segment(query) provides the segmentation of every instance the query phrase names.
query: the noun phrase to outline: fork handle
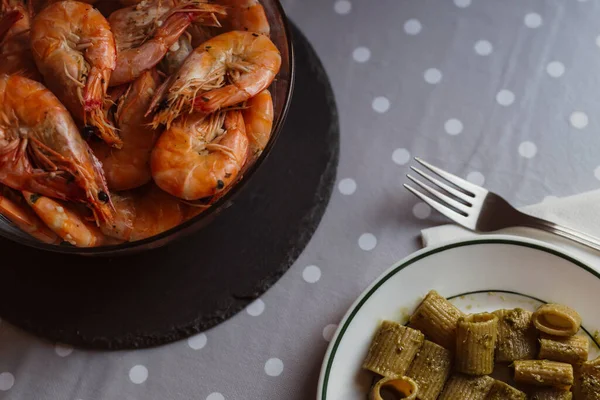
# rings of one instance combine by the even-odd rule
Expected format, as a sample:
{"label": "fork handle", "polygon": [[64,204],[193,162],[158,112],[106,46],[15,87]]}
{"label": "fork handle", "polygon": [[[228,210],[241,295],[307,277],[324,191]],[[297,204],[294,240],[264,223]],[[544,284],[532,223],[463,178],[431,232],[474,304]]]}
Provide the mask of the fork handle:
{"label": "fork handle", "polygon": [[526,215],[525,226],[546,231],[571,240],[596,250],[600,251],[600,240],[592,236],[585,233],[544,220],[539,218]]}

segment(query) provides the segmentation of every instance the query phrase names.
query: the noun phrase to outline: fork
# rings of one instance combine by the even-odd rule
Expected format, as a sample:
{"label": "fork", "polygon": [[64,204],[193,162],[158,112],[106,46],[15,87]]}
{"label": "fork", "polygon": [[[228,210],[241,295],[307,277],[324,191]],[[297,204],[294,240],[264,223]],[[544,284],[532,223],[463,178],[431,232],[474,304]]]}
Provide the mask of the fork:
{"label": "fork", "polygon": [[440,213],[462,226],[476,232],[491,232],[510,227],[524,227],[533,228],[549,232],[574,241],[600,251],[600,240],[589,235],[539,218],[528,215],[517,210],[504,199],[498,195],[430,164],[415,156],[415,161],[437,176],[433,176],[417,168],[410,166],[413,171],[433,185],[423,182],[408,173],[407,177],[426,193],[423,193],[404,183],[406,189]]}

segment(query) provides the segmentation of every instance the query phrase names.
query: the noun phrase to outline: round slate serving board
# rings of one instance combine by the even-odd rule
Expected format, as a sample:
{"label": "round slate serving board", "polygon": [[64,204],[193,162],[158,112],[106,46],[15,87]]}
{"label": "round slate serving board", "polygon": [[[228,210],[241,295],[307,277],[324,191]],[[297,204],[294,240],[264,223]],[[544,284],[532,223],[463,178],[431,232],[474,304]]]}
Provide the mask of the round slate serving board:
{"label": "round slate serving board", "polygon": [[0,316],[15,325],[50,340],[87,348],[116,349],[149,347],[182,339],[219,324],[239,311],[273,285],[298,257],[317,227],[328,203],[335,180],[339,149],[339,128],[337,111],[329,81],[314,51],[303,35],[294,27],[294,47],[296,54],[296,82],[290,110],[283,131],[271,153],[233,205],[203,230],[168,246],[140,254],[115,258],[93,258],[42,252],[2,239],[0,244],[2,279],[0,283]]}

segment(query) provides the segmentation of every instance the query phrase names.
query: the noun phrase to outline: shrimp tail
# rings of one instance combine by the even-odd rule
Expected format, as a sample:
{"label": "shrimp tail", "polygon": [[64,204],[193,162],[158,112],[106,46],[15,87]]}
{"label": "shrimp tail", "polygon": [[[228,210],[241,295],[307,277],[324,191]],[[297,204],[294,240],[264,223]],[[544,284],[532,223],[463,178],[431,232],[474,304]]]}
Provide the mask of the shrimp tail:
{"label": "shrimp tail", "polygon": [[16,22],[24,18],[24,14],[19,10],[12,10],[4,15],[0,20],[0,41],[2,41],[7,33]]}
{"label": "shrimp tail", "polygon": [[211,113],[218,110],[227,104],[235,104],[243,102],[252,97],[250,94],[234,85],[227,85],[227,86],[207,92],[195,97],[193,100],[192,106],[194,111],[206,113]]}

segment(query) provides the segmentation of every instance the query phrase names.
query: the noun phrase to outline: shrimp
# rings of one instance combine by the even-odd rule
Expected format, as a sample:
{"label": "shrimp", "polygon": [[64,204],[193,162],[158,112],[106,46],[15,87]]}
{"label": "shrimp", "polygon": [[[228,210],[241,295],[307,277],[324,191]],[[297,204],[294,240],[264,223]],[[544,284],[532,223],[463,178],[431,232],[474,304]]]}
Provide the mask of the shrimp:
{"label": "shrimp", "polygon": [[160,70],[168,76],[177,72],[185,60],[194,50],[191,43],[191,36],[187,30],[175,44],[171,46],[165,56],[161,61],[159,65]]}
{"label": "shrimp", "polygon": [[75,1],[61,1],[52,4],[45,8],[34,18],[31,31],[31,43],[34,59],[48,86],[59,98],[75,118],[96,128],[97,134],[108,144],[118,147],[122,144],[114,128],[107,119],[103,109],[110,76],[116,65],[116,52],[114,39],[107,21],[98,10],[94,9],[91,5]]}
{"label": "shrimp", "polygon": [[[64,0],[28,0],[30,8],[32,15],[34,15],[42,11],[43,9],[52,4]],[[99,0],[77,0],[84,3],[93,4],[97,2]]]}
{"label": "shrimp", "polygon": [[23,231],[42,242],[50,244],[56,244],[60,243],[59,237],[45,225],[29,206],[25,202],[22,196],[4,186],[0,187],[0,213]]}
{"label": "shrimp", "polygon": [[270,26],[264,9],[258,0],[218,0],[218,3],[229,7],[227,16],[223,21],[223,28],[228,31],[233,30],[247,31],[257,33],[268,35],[270,34]]}
{"label": "shrimp", "polygon": [[206,3],[196,0],[185,2],[178,0],[153,0],[118,10],[110,15],[109,21],[115,36],[117,47],[117,61],[115,70],[111,76],[110,85],[115,86],[135,80],[142,72],[156,66],[166,54],[170,47],[174,45],[194,20],[198,20],[213,25],[216,13],[225,13],[225,7]]}
{"label": "shrimp", "polygon": [[50,198],[33,193],[25,191],[23,193],[26,200],[29,205],[43,222],[55,233],[65,241],[76,247],[93,247],[102,245],[104,241],[104,236],[99,228],[89,223],[71,206],[54,200]]}
{"label": "shrimp", "polygon": [[59,199],[77,201],[87,204],[93,209],[97,220],[110,221],[112,217],[112,207],[101,165],[81,136],[70,114],[55,96],[40,83],[18,75],[1,75],[0,80],[0,182],[16,190],[26,190]]}
{"label": "shrimp", "polygon": [[266,146],[269,140],[271,135],[274,116],[272,98],[269,90],[265,90],[246,102],[246,108],[242,111],[246,129],[246,133],[249,141],[249,163],[258,158]]}
{"label": "shrimp", "polygon": [[35,80],[41,80],[41,76],[34,62],[30,44],[30,27],[31,23],[28,10],[21,0],[3,0],[3,5],[2,9],[4,13],[0,22],[0,61],[0,74],[19,74]]}
{"label": "shrimp", "polygon": [[138,241],[156,235],[177,226],[185,220],[187,210],[180,200],[166,193],[153,184],[150,184],[135,190],[112,195],[117,213],[114,223],[101,226],[102,231],[105,235],[124,241]]}
{"label": "shrimp", "polygon": [[145,72],[127,88],[123,95],[116,101],[117,107],[115,118],[116,124],[119,129],[123,145],[121,149],[114,149],[102,142],[90,142],[90,146],[102,164],[108,186],[112,190],[128,190],[143,185],[151,180],[151,175],[149,161],[151,151],[160,132],[151,128],[150,124],[151,119],[143,116],[160,82],[156,70],[151,70]]}
{"label": "shrimp", "polygon": [[154,181],[161,189],[174,196],[187,200],[195,200],[214,195],[225,189],[237,176],[246,159],[248,148],[248,143],[242,114],[238,109],[213,114],[205,118],[200,114],[192,114],[177,121],[160,136],[151,154],[151,168]]}
{"label": "shrimp", "polygon": [[157,92],[148,113],[156,112],[152,122],[155,127],[162,124],[170,125],[181,113],[195,111],[202,113],[209,113],[246,101],[268,87],[279,71],[281,64],[281,56],[277,48],[268,37],[254,33],[238,31],[232,31],[217,36],[209,40],[196,49],[186,60],[177,73],[169,77]]}

